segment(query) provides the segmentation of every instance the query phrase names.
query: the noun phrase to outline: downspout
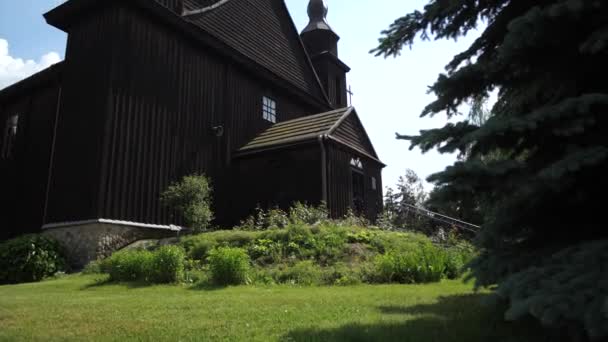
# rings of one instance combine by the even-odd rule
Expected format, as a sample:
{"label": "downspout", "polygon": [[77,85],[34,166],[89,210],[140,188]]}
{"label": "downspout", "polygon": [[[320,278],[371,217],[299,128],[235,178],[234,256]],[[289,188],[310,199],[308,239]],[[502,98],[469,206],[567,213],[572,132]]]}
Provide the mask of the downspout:
{"label": "downspout", "polygon": [[47,223],[47,215],[50,187],[52,176],[52,170],[54,162],[55,146],[56,142],[56,138],[60,108],[61,104],[62,88],[63,87],[59,86],[54,125],[50,156],[49,161],[48,175],[47,182],[45,198],[44,206],[43,219],[43,225]]}
{"label": "downspout", "polygon": [[323,134],[318,137],[318,139],[321,149],[321,159],[322,157],[321,164],[322,186],[322,201],[327,205],[328,205],[327,201],[328,197],[327,190],[327,154],[325,146],[325,141],[327,138],[327,134]]}

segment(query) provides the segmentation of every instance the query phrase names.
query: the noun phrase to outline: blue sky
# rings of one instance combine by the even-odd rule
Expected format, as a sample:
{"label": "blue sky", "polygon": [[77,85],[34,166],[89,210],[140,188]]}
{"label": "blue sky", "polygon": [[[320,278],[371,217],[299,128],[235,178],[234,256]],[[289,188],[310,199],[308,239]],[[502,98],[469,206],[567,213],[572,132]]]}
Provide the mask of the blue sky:
{"label": "blue sky", "polygon": [[[383,174],[384,186],[394,186],[399,176],[404,174],[407,168],[413,169],[423,178],[446,167],[454,162],[455,155],[441,155],[435,152],[423,154],[418,150],[409,151],[409,142],[395,140],[395,133],[414,134],[423,129],[443,126],[446,121],[445,115],[438,115],[433,118],[420,118],[419,114],[426,105],[434,99],[433,95],[427,94],[427,90],[453,56],[467,48],[477,36],[473,34],[457,41],[418,42],[411,51],[406,49],[400,57],[386,59],[368,54],[369,50],[375,47],[381,31],[398,17],[416,9],[422,9],[428,0],[327,0],[329,7],[328,22],[341,37],[339,48],[340,58],[353,69],[347,76],[354,93],[353,102],[381,159],[388,165]],[[41,14],[62,2],[62,0],[0,0],[0,88],[43,68],[63,58],[66,38],[64,33],[46,24]],[[302,29],[308,22],[306,11],[308,0],[285,0],[298,29]]]}

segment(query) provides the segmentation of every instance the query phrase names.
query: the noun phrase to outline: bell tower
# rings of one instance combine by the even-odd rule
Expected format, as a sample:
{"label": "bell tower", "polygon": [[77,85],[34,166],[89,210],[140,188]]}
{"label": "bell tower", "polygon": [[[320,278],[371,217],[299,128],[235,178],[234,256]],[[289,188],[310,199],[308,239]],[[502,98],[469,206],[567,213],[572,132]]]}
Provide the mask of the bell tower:
{"label": "bell tower", "polygon": [[328,24],[327,19],[328,7],[324,0],[310,0],[308,7],[309,24],[304,29],[301,34],[301,37],[323,86],[330,100],[335,108],[342,108],[347,106],[347,96],[346,75],[351,69],[338,58],[338,42],[340,38]]}

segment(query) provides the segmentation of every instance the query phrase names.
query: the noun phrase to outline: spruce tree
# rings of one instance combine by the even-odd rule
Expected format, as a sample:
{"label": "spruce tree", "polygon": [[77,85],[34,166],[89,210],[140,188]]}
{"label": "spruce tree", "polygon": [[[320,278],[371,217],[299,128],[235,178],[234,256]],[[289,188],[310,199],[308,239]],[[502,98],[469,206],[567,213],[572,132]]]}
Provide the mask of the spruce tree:
{"label": "spruce tree", "polygon": [[[439,186],[440,198],[457,200],[474,194],[480,201],[485,221],[477,238],[482,253],[472,266],[479,286],[499,285],[499,293],[511,300],[511,306],[507,317],[516,318],[529,313],[548,325],[577,323],[593,338],[608,336],[608,249],[603,241],[608,240],[608,230],[604,221],[605,197],[608,192],[608,0],[432,0],[424,8],[399,18],[383,33],[378,47],[371,52],[387,57],[399,55],[404,47],[411,46],[417,38],[455,39],[469,33],[479,26],[483,27],[480,37],[467,49],[454,57],[430,89],[437,98],[423,110],[422,117],[445,112],[450,119],[459,115],[459,106],[497,90],[498,99],[488,120],[480,125],[464,118],[456,123],[448,123],[442,128],[423,131],[417,136],[400,136],[425,152],[435,148],[444,153],[461,152],[469,156],[428,179]],[[576,256],[576,264],[572,263],[570,256]]]}

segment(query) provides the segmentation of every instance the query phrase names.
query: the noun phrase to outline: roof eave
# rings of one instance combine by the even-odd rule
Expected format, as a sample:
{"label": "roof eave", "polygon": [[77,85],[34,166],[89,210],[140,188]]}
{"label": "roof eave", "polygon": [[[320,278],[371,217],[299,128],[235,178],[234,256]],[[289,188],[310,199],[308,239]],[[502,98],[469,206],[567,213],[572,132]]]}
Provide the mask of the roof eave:
{"label": "roof eave", "polygon": [[235,153],[234,158],[239,158],[243,157],[257,154],[270,151],[278,150],[310,143],[316,143],[319,137],[320,136],[324,136],[324,134],[311,134],[306,136],[288,140],[281,141],[281,143],[276,144],[272,144],[262,145],[250,148],[244,148],[239,150]]}
{"label": "roof eave", "polygon": [[386,164],[385,164],[377,158],[362,150],[340,139],[330,135],[328,137],[327,135],[327,140],[332,141],[338,144],[346,147],[361,155],[362,156],[367,158],[377,163],[383,168],[387,166]]}
{"label": "roof eave", "polygon": [[0,89],[0,102],[5,102],[30,90],[57,82],[59,82],[61,72],[63,68],[64,62],[62,61],[45,69],[22,80],[3,89]]}
{"label": "roof eave", "polygon": [[[202,29],[185,20],[179,15],[172,12],[156,1],[144,0],[136,0],[124,1],[120,3],[125,3],[134,4],[143,9],[147,10],[175,27],[181,32],[188,35],[203,44],[213,49],[218,53],[234,59],[238,63],[244,63],[245,66],[257,72],[264,77],[273,76],[270,81],[280,83],[283,87],[309,104],[317,106],[320,108],[330,108],[331,106],[329,99],[323,88],[317,74],[317,82],[323,94],[322,99],[316,96],[299,88],[280,76],[262,66]],[[85,0],[73,1],[67,1],[67,2],[44,14],[44,16],[48,24],[66,32],[74,20],[81,17],[80,14],[97,6],[107,5],[117,0]],[[309,58],[308,62],[312,67],[312,63]],[[301,39],[299,43],[303,46]],[[264,71],[256,71],[262,69]]]}

